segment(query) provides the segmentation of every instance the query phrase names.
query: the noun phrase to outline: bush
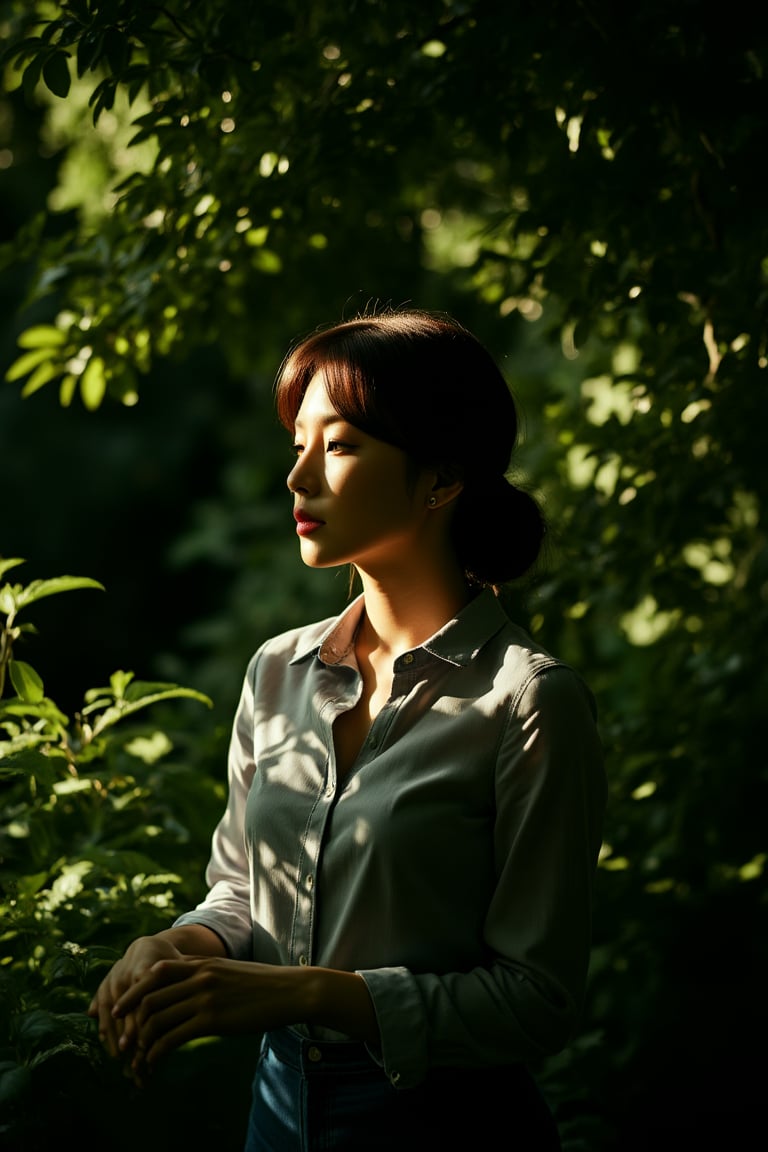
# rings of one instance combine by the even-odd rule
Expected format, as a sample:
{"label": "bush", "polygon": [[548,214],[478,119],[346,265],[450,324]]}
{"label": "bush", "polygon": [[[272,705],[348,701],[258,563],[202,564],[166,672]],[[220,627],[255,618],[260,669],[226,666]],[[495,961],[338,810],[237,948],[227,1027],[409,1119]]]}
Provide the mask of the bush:
{"label": "bush", "polygon": [[[108,686],[85,691],[83,708],[70,719],[46,695],[42,678],[31,665],[14,657],[14,650],[35,628],[18,620],[20,613],[43,597],[77,589],[101,588],[93,579],[68,576],[0,586],[0,788],[3,797],[0,854],[0,1142],[7,1152],[35,1152],[73,1140],[79,1148],[158,1146],[182,1135],[184,1104],[199,1077],[225,1101],[232,1088],[231,1070],[218,1040],[191,1046],[170,1060],[150,1088],[141,1093],[102,1052],[94,1023],[85,1012],[102,975],[135,936],[160,930],[199,895],[213,815],[222,807],[222,786],[199,768],[184,710],[186,702],[212,703],[204,694],[175,684],[141,682],[131,672],[115,671]],[[207,1135],[221,1141],[240,1118],[225,1107]],[[0,578],[23,561],[0,559]],[[187,1146],[196,1142],[191,1117]]]}

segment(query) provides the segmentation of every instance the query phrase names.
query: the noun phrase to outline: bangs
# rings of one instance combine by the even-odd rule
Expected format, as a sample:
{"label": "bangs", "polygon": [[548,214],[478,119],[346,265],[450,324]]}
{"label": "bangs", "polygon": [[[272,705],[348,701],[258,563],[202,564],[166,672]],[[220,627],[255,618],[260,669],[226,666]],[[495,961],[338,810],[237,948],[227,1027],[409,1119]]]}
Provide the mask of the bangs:
{"label": "bangs", "polygon": [[297,415],[310,382],[319,373],[324,379],[330,403],[344,420],[370,435],[400,446],[400,439],[395,426],[382,406],[382,348],[376,327],[364,320],[351,323],[344,331],[320,332],[306,339],[288,354],[278,374],[275,385],[275,401],[278,418],[289,432],[294,433]]}
{"label": "bangs", "polygon": [[374,438],[402,449],[415,464],[440,468],[450,475],[486,474],[507,469],[517,430],[515,404],[502,374],[486,349],[465,329],[452,320],[417,310],[361,317],[313,333],[289,350],[274,384],[277,415],[290,434],[294,432],[297,415],[311,380],[321,374],[332,406],[342,419]]}

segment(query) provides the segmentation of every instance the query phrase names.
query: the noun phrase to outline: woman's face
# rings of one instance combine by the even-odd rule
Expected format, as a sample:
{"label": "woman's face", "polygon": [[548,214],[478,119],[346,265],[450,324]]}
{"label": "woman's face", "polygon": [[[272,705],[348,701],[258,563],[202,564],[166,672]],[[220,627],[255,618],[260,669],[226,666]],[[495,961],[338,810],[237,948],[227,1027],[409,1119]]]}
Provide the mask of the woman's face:
{"label": "woman's face", "polygon": [[387,570],[401,570],[413,559],[427,512],[427,496],[436,476],[432,473],[409,474],[407,456],[401,449],[368,435],[343,419],[330,403],[322,374],[312,378],[297,414],[294,441],[297,460],[286,481],[294,497],[294,513],[303,562],[312,567],[325,567],[351,563],[367,573],[383,575]]}

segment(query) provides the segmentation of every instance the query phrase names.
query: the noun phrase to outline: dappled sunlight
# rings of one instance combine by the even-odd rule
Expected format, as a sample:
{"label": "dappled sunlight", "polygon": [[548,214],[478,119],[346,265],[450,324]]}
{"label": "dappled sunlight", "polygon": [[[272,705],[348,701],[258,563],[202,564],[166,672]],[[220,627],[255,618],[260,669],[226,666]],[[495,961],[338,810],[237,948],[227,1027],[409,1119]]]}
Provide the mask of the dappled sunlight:
{"label": "dappled sunlight", "polygon": [[623,381],[615,381],[610,375],[583,380],[581,391],[584,397],[590,402],[586,413],[588,421],[595,425],[603,425],[614,415],[621,424],[628,424],[637,411],[642,411],[637,404],[638,396],[635,384]]}
{"label": "dappled sunlight", "polygon": [[623,614],[620,619],[620,626],[628,641],[635,646],[642,647],[654,644],[680,622],[682,614],[679,609],[669,611],[661,610],[654,596],[648,594],[641,598],[633,609]]}
{"label": "dappled sunlight", "polygon": [[696,541],[687,543],[682,550],[683,557],[688,565],[697,570],[705,582],[717,586],[728,584],[735,578],[735,568],[731,558],[732,544],[728,538],[722,537],[713,541]]}
{"label": "dappled sunlight", "polygon": [[[757,750],[766,747],[768,548],[764,526],[768,262],[760,183],[768,37],[759,18],[703,5],[530,5],[522,25],[500,5],[448,0],[435,6],[362,4],[367,19],[351,19],[344,5],[101,3],[12,2],[0,19],[7,89],[0,97],[0,160],[5,248],[6,392],[0,415],[7,492],[3,548],[63,571],[94,570],[118,607],[50,616],[15,654],[46,665],[46,689],[74,719],[80,682],[99,682],[124,660],[206,686],[216,700],[216,732],[188,717],[136,721],[71,752],[77,776],[37,713],[6,715],[0,769],[7,802],[1,824],[4,1009],[11,1026],[6,1101],[25,1100],[42,1139],[99,1108],[90,1064],[40,1031],[37,1008],[68,1018],[129,936],[157,931],[202,896],[212,829],[226,801],[226,737],[246,661],[264,638],[339,610],[347,578],[303,571],[286,498],[287,449],[275,428],[268,386],[290,340],[376,299],[446,310],[487,334],[525,416],[516,464],[542,499],[548,530],[541,566],[508,597],[521,624],[583,675],[595,694],[611,790],[595,912],[596,953],[583,1050],[576,1045],[552,1069],[553,1098],[565,1104],[566,1144],[621,1149],[750,1144],[737,1129],[761,1090],[755,1060],[731,1060],[761,1032],[754,993],[765,967],[765,780]],[[354,772],[306,842],[348,852],[351,885],[390,851],[388,823],[367,818]],[[310,870],[261,822],[251,844],[274,900]],[[424,871],[415,822],[438,818],[407,780],[408,848],[396,865],[401,886]],[[206,1122],[173,1105],[166,1080],[157,1114],[180,1143],[202,1137]],[[367,932],[388,910],[360,897],[345,948],[368,950]],[[288,774],[273,782],[280,822],[295,799]],[[319,935],[324,935],[325,880],[300,898],[317,901]],[[136,1124],[110,1100],[105,1131]]]}
{"label": "dappled sunlight", "polygon": [[610,872],[625,871],[631,867],[629,859],[624,856],[616,856],[612,845],[606,841],[601,846],[598,858],[598,867]]}
{"label": "dappled sunlight", "polygon": [[103,111],[96,124],[92,124],[92,109],[89,102],[93,86],[92,77],[81,77],[74,77],[66,100],[54,98],[42,83],[38,85],[36,96],[48,106],[41,145],[55,153],[65,148],[65,158],[58,168],[58,183],[49,195],[49,206],[53,212],[64,212],[74,209],[90,222],[96,223],[113,209],[117,199],[115,185],[132,173],[148,173],[154,165],[158,152],[157,142],[148,138],[136,144],[130,143],[135,131],[133,121],[150,109],[150,103],[140,95],[130,105],[125,91],[118,90],[112,109]]}

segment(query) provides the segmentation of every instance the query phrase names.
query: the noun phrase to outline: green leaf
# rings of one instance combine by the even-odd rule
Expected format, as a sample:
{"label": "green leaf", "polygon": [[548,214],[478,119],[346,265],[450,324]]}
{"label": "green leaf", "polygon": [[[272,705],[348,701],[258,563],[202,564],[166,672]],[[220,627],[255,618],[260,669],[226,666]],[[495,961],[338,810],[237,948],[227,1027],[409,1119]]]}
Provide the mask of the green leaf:
{"label": "green leaf", "polygon": [[38,702],[28,702],[15,697],[7,700],[0,700],[0,718],[5,716],[26,717],[35,717],[39,720],[49,721],[58,731],[66,729],[68,722],[67,718],[49,698],[44,698]]}
{"label": "green leaf", "polygon": [[50,742],[50,733],[40,734],[26,732],[10,741],[0,741],[0,779],[8,779],[15,776],[23,775],[34,778],[45,787],[51,787],[57,776],[56,764],[64,758],[62,752],[45,753],[39,749]]}
{"label": "green leaf", "polygon": [[76,589],[93,588],[104,591],[104,586],[94,579],[67,575],[62,577],[34,581],[18,594],[16,600],[18,609],[48,596]]}
{"label": "green leaf", "polygon": [[122,699],[125,695],[127,689],[134,677],[134,673],[129,671],[117,670],[110,676],[110,688],[113,694],[116,699]]}
{"label": "green leaf", "polygon": [[9,663],[9,672],[12,683],[20,699],[32,703],[37,703],[43,699],[45,694],[42,679],[32,666],[22,661],[12,660]]}
{"label": "green leaf", "polygon": [[133,702],[123,701],[110,707],[99,717],[95,721],[93,727],[94,737],[109,728],[127,716],[162,700],[177,698],[188,698],[197,700],[209,707],[213,706],[212,700],[204,694],[191,689],[172,687],[166,691],[154,693]]}
{"label": "green leaf", "polygon": [[0,577],[2,577],[5,573],[7,571],[26,562],[24,558],[10,558],[4,560],[0,557]]}
{"label": "green leaf", "polygon": [[8,616],[15,615],[17,607],[16,593],[18,586],[5,585],[0,588],[0,612]]}
{"label": "green leaf", "polygon": [[29,349],[46,347],[47,348],[59,346],[65,343],[66,335],[61,329],[52,325],[35,325],[25,330],[19,335],[17,342],[20,347]]}
{"label": "green leaf", "polygon": [[25,1066],[4,1061],[0,1068],[0,1104],[7,1105],[20,1102],[30,1086],[31,1082],[31,1071]]}
{"label": "green leaf", "polygon": [[103,35],[92,31],[87,31],[79,39],[76,52],[77,72],[78,76],[82,77],[86,71],[96,67],[102,53],[102,43]]}
{"label": "green leaf", "polygon": [[62,368],[50,360],[39,365],[31,375],[21,390],[21,394],[22,398],[26,398],[37,391],[52,379],[61,374]]}
{"label": "green leaf", "polygon": [[31,101],[40,78],[43,62],[42,56],[36,56],[30,62],[24,70],[22,77],[22,88],[25,98]]}
{"label": "green leaf", "polygon": [[89,99],[89,104],[93,109],[92,117],[94,125],[96,124],[102,111],[109,110],[113,107],[117,88],[117,82],[113,77],[109,76],[100,82],[92,93]]}
{"label": "green leaf", "polygon": [[63,378],[60,386],[59,397],[61,406],[65,408],[70,406],[77,384],[77,377],[72,374],[68,374]]}
{"label": "green leaf", "polygon": [[96,410],[102,402],[106,389],[106,382],[105,365],[103,359],[97,356],[91,356],[80,378],[80,391],[85,407],[92,411]]}
{"label": "green leaf", "polygon": [[123,31],[114,26],[106,29],[104,36],[104,51],[109,67],[113,74],[121,74],[129,63],[131,47],[129,40]]}
{"label": "green leaf", "polygon": [[55,95],[64,99],[69,93],[71,82],[68,64],[68,54],[62,51],[55,51],[44,63],[42,69],[42,77],[49,90]]}
{"label": "green leaf", "polygon": [[35,56],[43,42],[41,36],[29,36],[9,45],[0,55],[0,66],[4,66],[9,63],[16,61],[16,68],[20,67],[22,60]]}
{"label": "green leaf", "polygon": [[33,1009],[22,1016],[19,1022],[18,1033],[21,1038],[26,1041],[35,1042],[47,1037],[59,1034],[61,1029],[54,1015],[42,1009]]}
{"label": "green leaf", "polygon": [[13,362],[6,372],[5,378],[7,382],[13,382],[21,378],[42,363],[50,360],[51,356],[50,349],[46,348],[36,348],[23,354]]}

